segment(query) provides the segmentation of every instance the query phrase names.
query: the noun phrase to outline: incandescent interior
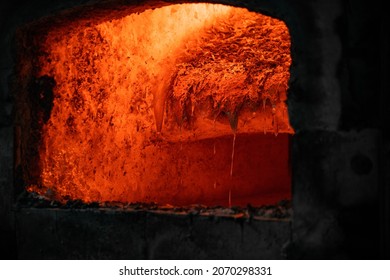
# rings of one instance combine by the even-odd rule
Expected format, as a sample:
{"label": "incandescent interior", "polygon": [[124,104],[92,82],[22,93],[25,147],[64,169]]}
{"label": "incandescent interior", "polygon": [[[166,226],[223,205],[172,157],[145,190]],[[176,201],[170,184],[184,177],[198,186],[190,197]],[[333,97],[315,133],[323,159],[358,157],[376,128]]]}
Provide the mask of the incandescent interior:
{"label": "incandescent interior", "polygon": [[27,117],[20,114],[23,141],[20,148],[24,182],[28,191],[37,193],[49,199],[63,201],[79,199],[87,203],[95,201],[144,202],[178,205],[202,204],[210,206],[261,205],[291,198],[291,178],[289,162],[289,146],[291,135],[295,133],[289,123],[286,101],[291,61],[289,30],[283,21],[244,9],[214,4],[177,4],[146,10],[104,20],[75,22],[65,26],[45,27],[44,31],[32,35],[20,54],[20,79],[30,81],[24,86],[25,94],[21,103],[26,104]]}

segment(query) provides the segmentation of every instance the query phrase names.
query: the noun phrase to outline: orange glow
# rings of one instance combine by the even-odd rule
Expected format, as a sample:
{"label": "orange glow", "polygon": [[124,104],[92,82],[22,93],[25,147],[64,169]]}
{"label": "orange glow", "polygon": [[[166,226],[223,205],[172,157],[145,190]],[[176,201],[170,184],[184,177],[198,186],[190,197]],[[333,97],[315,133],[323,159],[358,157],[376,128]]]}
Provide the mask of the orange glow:
{"label": "orange glow", "polygon": [[[289,193],[290,183],[288,162],[288,134],[294,134],[288,119],[286,103],[290,63],[290,39],[288,29],[282,21],[243,9],[220,5],[202,4],[182,4],[153,9],[77,28],[59,27],[49,31],[44,41],[40,42],[36,77],[47,76],[55,79],[53,107],[49,119],[42,128],[39,156],[40,178],[35,178],[28,190],[57,200],[80,199],[84,201],[154,202],[181,205],[196,203],[228,205],[233,204],[246,204],[254,194],[265,197],[265,193]],[[232,138],[237,133],[236,151],[232,151]]]}

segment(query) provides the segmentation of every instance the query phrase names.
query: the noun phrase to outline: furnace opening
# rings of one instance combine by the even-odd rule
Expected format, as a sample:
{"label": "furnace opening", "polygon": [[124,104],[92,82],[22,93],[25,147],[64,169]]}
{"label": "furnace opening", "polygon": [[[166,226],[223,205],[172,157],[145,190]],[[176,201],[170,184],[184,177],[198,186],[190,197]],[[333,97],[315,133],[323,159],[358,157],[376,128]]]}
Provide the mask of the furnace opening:
{"label": "furnace opening", "polygon": [[17,159],[22,167],[22,178],[26,189],[48,199],[62,202],[80,200],[86,203],[115,201],[123,203],[143,202],[181,206],[196,204],[211,206],[239,206],[272,204],[291,198],[291,178],[289,162],[289,145],[291,136],[294,132],[289,123],[286,101],[291,61],[289,32],[283,21],[240,8],[214,4],[178,4],[156,8],[130,11],[127,15],[101,17],[77,20],[68,24],[34,24],[20,32],[19,65],[20,94],[18,120],[22,129],[16,133],[20,140]]}

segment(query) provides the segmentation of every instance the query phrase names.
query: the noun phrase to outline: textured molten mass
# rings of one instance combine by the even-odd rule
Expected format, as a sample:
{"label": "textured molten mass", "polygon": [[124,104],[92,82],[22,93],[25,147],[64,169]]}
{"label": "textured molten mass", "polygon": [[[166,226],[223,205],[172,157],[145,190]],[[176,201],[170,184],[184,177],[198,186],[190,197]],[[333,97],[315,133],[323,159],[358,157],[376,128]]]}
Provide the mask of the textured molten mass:
{"label": "textured molten mass", "polygon": [[[293,134],[288,118],[286,101],[291,60],[290,51],[290,36],[286,25],[280,20],[243,9],[220,5],[202,4],[180,4],[151,9],[105,20],[54,27],[34,41],[37,57],[32,64],[35,79],[50,89],[42,91],[41,99],[52,105],[40,117],[40,134],[38,164],[39,176],[24,179],[29,183],[28,190],[49,198],[63,201],[80,199],[85,202],[104,201],[170,203],[180,205],[195,203],[222,204],[232,203],[242,189],[246,197],[290,188],[288,166],[279,154],[288,154],[287,134]],[[232,144],[233,135],[237,136],[235,162],[233,167]],[[243,145],[260,152],[246,152],[238,145]],[[279,141],[280,147],[272,149],[274,141]],[[256,135],[260,140],[250,140],[250,135]],[[264,141],[258,137],[267,134]],[[254,156],[265,159],[254,159],[250,156]]]}

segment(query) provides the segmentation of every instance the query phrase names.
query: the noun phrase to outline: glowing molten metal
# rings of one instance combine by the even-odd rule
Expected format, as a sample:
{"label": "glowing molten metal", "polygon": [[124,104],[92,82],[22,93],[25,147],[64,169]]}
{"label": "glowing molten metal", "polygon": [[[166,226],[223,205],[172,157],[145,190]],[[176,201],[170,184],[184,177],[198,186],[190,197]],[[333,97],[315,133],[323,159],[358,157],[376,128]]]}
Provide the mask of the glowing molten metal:
{"label": "glowing molten metal", "polygon": [[242,205],[274,202],[290,196],[290,176],[288,162],[289,136],[293,131],[289,124],[286,103],[290,63],[290,39],[288,29],[282,21],[243,9],[211,4],[183,4],[162,7],[100,21],[83,22],[49,29],[37,44],[37,58],[33,64],[35,78],[48,86],[52,91],[52,97],[41,96],[49,105],[49,111],[40,115],[39,176],[27,176],[28,190],[56,200],[80,199],[84,201],[156,202],[163,204],[185,205],[197,203],[212,205]]}

